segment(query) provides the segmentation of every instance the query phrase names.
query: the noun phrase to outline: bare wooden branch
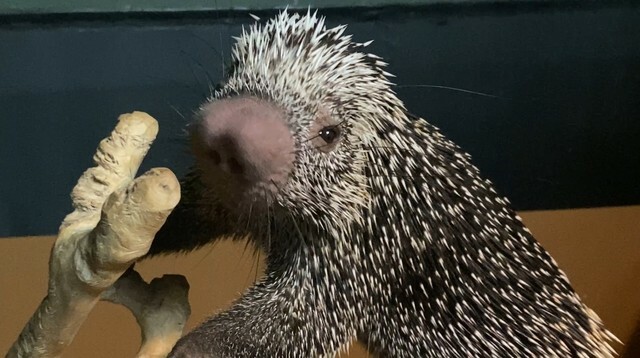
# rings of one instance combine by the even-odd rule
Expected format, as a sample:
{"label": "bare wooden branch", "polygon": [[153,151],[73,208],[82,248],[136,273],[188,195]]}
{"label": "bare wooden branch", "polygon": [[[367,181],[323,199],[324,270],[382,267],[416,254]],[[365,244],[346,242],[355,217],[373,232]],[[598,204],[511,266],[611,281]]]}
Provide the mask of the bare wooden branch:
{"label": "bare wooden branch", "polygon": [[135,260],[147,253],[154,236],[180,199],[180,186],[175,176],[170,170],[162,168],[154,169],[133,180],[141,162],[158,132],[157,121],[145,113],[135,112],[120,116],[118,124],[110,136],[101,142],[94,158],[96,166],[87,170],[79,180],[72,193],[74,211],[65,218],[51,253],[49,271],[48,293],[8,353],[8,357],[58,357],[70,343],[89,313],[100,298],[103,291],[110,287]]}
{"label": "bare wooden branch", "polygon": [[136,357],[145,358],[166,357],[182,334],[185,323],[190,314],[190,307],[188,303],[188,290],[189,286],[185,278],[180,275],[165,275],[160,278],[155,278],[148,285],[135,270],[129,270],[110,288],[104,293],[101,299],[125,306],[133,313],[141,329],[142,339],[142,345]]}

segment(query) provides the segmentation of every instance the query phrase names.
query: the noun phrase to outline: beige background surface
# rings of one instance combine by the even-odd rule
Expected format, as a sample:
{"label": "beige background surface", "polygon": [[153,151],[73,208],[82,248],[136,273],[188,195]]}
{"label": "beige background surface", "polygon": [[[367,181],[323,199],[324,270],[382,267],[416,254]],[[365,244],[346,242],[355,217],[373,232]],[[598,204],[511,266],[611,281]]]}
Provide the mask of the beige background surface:
{"label": "beige background surface", "polygon": [[[593,308],[620,339],[627,342],[631,336],[640,317],[640,205],[631,207],[535,212],[522,213],[523,218],[538,239],[551,253],[570,278],[574,286],[589,306]],[[146,279],[168,273],[179,273],[187,276],[191,286],[190,296],[192,315],[188,325],[188,330],[209,315],[226,306],[259,276],[261,267],[258,259],[240,243],[222,242],[186,256],[161,258],[142,263],[138,268]],[[0,355],[5,353],[46,292],[47,261],[53,237],[34,237],[28,238],[0,239],[0,329]],[[124,308],[106,303],[100,303],[88,319],[65,356],[70,357],[132,357],[137,350],[140,339],[138,329],[132,316]],[[357,346],[346,357],[366,357],[366,353]]]}

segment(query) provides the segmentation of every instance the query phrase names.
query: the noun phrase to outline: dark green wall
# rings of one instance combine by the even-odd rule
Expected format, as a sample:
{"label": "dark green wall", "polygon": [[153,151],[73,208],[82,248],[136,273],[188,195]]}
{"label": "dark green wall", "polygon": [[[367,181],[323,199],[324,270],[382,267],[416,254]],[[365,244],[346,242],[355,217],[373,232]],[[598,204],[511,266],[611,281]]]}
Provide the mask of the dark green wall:
{"label": "dark green wall", "polygon": [[[390,72],[396,74],[397,92],[413,112],[430,120],[472,154],[477,165],[519,209],[542,209],[637,204],[640,200],[640,8],[630,3],[616,5],[562,6],[466,6],[323,10],[330,24],[347,23],[356,40],[375,39],[370,49],[390,61]],[[84,169],[91,165],[91,156],[99,140],[110,132],[119,113],[135,110],[147,111],[160,121],[161,134],[144,166],[167,166],[182,174],[190,161],[181,134],[191,112],[203,100],[209,79],[217,83],[221,77],[221,57],[227,58],[232,39],[251,19],[244,13],[191,12],[179,15],[46,17],[0,16],[0,236],[54,233],[69,208],[69,192]],[[428,85],[447,86],[485,93],[490,96],[423,86]]]}
{"label": "dark green wall", "polygon": [[436,5],[449,4],[457,5],[462,4],[513,3],[537,2],[542,3],[547,2],[562,3],[575,2],[576,0],[430,0],[296,0],[292,1],[280,0],[130,0],[68,0],[62,1],[40,0],[3,0],[0,4],[0,14],[58,14],[81,13],[119,13],[142,12],[173,12],[196,11],[229,10],[257,10],[282,9],[286,7],[290,9],[323,8],[338,8],[388,6]]}

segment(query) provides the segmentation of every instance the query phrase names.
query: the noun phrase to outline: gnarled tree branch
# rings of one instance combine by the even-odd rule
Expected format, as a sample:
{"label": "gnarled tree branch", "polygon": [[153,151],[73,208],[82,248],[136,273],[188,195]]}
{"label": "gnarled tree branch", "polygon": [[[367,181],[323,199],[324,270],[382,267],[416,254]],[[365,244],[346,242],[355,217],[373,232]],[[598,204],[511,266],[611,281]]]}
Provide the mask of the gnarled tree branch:
{"label": "gnarled tree branch", "polygon": [[[158,131],[157,121],[145,113],[135,112],[120,116],[118,124],[110,136],[102,141],[94,157],[96,166],[87,170],[79,180],[72,193],[74,211],[66,217],[61,226],[50,256],[48,293],[8,353],[7,357],[58,357],[71,342],[89,313],[105,292],[105,298],[125,305],[133,311],[142,328],[143,344],[138,356],[165,356],[179,337],[189,312],[187,297],[188,286],[184,278],[166,276],[147,285],[137,274],[129,272],[117,285],[109,289],[133,263],[147,252],[155,235],[180,199],[180,186],[174,174],[167,168],[153,169],[136,179],[135,175]],[[156,324],[171,324],[167,329],[157,329]],[[167,302],[162,304],[162,298],[168,298]],[[144,308],[143,303],[152,303]]]}

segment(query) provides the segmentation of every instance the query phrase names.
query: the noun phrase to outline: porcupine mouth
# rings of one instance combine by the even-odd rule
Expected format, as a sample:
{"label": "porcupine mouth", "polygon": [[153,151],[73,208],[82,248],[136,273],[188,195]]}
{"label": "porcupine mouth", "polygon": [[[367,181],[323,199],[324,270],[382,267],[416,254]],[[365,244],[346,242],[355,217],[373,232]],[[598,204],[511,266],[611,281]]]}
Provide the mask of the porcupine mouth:
{"label": "porcupine mouth", "polygon": [[276,186],[276,180],[263,181],[257,182],[228,176],[219,172],[211,173],[205,178],[207,187],[211,190],[212,194],[219,199],[221,204],[227,209],[238,214],[250,211],[258,214],[267,210],[275,203],[280,185]]}

